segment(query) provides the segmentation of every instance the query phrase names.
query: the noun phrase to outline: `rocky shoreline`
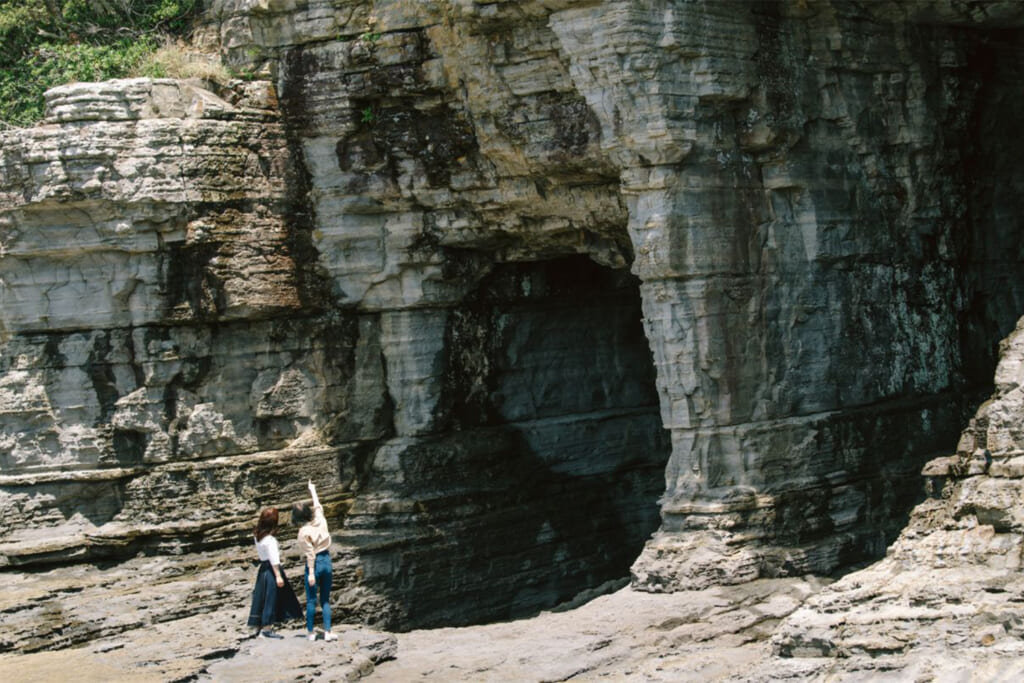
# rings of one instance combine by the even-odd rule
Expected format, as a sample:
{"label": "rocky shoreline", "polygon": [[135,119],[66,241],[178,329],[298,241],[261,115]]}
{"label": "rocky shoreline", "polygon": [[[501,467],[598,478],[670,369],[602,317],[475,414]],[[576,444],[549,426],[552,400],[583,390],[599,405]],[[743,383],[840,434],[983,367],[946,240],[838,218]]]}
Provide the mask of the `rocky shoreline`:
{"label": "rocky shoreline", "polygon": [[[32,680],[75,669],[88,679],[123,680],[406,680],[585,680],[605,678],[642,681],[819,679],[1010,680],[1024,673],[1024,576],[1020,572],[1024,542],[1024,501],[1019,492],[1024,472],[1024,318],[1001,346],[993,396],[981,406],[962,436],[956,454],[929,462],[924,471],[930,497],[914,509],[908,525],[883,560],[830,583],[813,577],[757,580],[742,584],[663,593],[641,592],[627,585],[604,595],[584,594],[574,603],[524,619],[458,628],[431,629],[392,634],[356,626],[342,627],[339,643],[309,643],[298,624],[280,642],[249,638],[244,624],[253,569],[247,548],[135,558],[118,564],[75,564],[34,571],[4,570],[5,589],[0,595],[0,679]],[[286,566],[296,566],[299,558],[289,542]]]}
{"label": "rocky shoreline", "polygon": [[[308,643],[301,623],[282,628],[283,640],[248,638],[243,627],[246,610],[244,587],[223,592],[233,601],[203,614],[176,617],[160,607],[170,601],[167,593],[153,592],[150,610],[140,610],[138,587],[115,589],[70,582],[58,600],[75,614],[90,611],[97,616],[90,624],[94,637],[66,647],[77,635],[53,632],[55,649],[0,655],[0,679],[25,683],[66,678],[73,671],[79,680],[130,681],[467,681],[632,681],[653,682],[688,681],[878,680],[971,681],[1018,680],[1024,673],[1024,652],[1019,634],[1001,626],[1024,618],[1019,579],[1012,595],[988,593],[985,602],[959,602],[964,594],[935,587],[955,576],[890,575],[874,569],[850,575],[835,583],[814,578],[764,579],[741,585],[671,593],[638,592],[627,586],[570,608],[547,611],[531,618],[478,626],[419,630],[395,635],[352,625],[335,628],[339,641]],[[25,628],[41,623],[47,608],[31,617],[7,603],[3,606],[4,630],[19,620]],[[869,581],[888,579],[890,588],[869,598],[851,594],[851,585],[869,593]],[[841,648],[831,644],[822,620],[846,630]],[[931,605],[899,603],[899,595],[932,596]],[[240,578],[245,572],[239,568],[209,576],[210,581]],[[166,582],[165,587],[188,591],[194,576]],[[960,638],[933,638],[938,632],[959,633]],[[860,605],[840,604],[851,597],[864,599]],[[50,570],[51,581],[63,570]]]}
{"label": "rocky shoreline", "polygon": [[236,554],[210,553],[201,556],[142,558],[105,568],[61,567],[38,573],[4,572],[9,587],[0,599],[2,654],[0,658],[0,679],[23,681],[63,679],[72,671],[84,680],[129,681],[288,681],[293,680],[350,681],[362,678],[372,681],[552,681],[572,679],[663,680],[750,675],[771,652],[768,640],[778,623],[824,585],[813,579],[760,580],[744,585],[670,594],[652,594],[621,587],[608,594],[520,620],[471,627],[432,629],[392,634],[354,626],[337,627],[339,642],[307,642],[303,625],[294,622],[281,629],[282,641],[248,637],[245,623],[251,565]]}

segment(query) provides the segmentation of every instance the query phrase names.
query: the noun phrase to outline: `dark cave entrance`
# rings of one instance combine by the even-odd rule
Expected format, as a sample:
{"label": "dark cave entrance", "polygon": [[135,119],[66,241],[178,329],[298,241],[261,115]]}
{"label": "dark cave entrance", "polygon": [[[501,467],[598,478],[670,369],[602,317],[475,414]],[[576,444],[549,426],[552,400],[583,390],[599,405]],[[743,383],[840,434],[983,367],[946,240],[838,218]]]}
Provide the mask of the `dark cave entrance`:
{"label": "dark cave entrance", "polygon": [[1024,311],[1024,169],[1024,138],[1018,130],[1024,117],[1024,29],[1000,30],[967,30],[967,74],[964,112],[969,114],[961,168],[965,190],[965,218],[959,225],[958,246],[960,251],[962,288],[965,304],[960,324],[963,371],[967,384],[986,398],[993,388],[993,374],[998,358],[999,343],[1013,328]]}
{"label": "dark cave entrance", "polygon": [[[998,29],[939,24],[916,24],[906,27],[919,63],[930,82],[922,102],[934,119],[936,164],[916,178],[919,207],[931,206],[936,214],[904,212],[899,202],[885,205],[888,218],[898,224],[898,257],[916,273],[906,284],[907,302],[919,320],[940,319],[949,336],[935,339],[930,349],[951,348],[948,373],[935,382],[934,405],[928,412],[915,410],[902,415],[897,410],[873,424],[875,434],[882,436],[870,471],[881,473],[881,485],[871,487],[868,508],[886,512],[876,516],[866,515],[863,522],[882,531],[878,539],[847,548],[840,557],[840,574],[879,558],[905,527],[913,507],[925,498],[921,466],[932,458],[956,453],[958,438],[979,405],[992,394],[1000,342],[1013,330],[1024,309],[1024,138],[1018,133],[1024,110],[1024,29]],[[921,284],[931,273],[949,270],[941,275],[949,285],[942,298],[924,296]],[[927,392],[920,389],[897,398],[928,402]],[[914,363],[929,355],[901,357],[900,362]]]}
{"label": "dark cave entrance", "polygon": [[[440,434],[434,443],[422,443],[415,473],[424,507],[434,528],[443,530],[443,549],[434,544],[404,559],[403,578],[407,610],[402,627],[474,623],[527,616],[629,575],[629,568],[660,521],[658,499],[664,491],[664,472],[670,448],[667,432],[662,427],[651,353],[642,327],[639,282],[632,274],[603,267],[582,256],[545,261],[499,264],[451,314],[446,335],[445,382],[439,414]],[[426,501],[425,490],[436,493]]]}

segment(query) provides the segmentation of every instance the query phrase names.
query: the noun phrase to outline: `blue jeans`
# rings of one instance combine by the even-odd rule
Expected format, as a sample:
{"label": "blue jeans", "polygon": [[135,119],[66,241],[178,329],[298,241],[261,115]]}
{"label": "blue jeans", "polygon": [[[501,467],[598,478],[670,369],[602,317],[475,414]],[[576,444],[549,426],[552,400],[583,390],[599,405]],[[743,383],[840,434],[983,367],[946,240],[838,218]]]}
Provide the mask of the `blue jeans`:
{"label": "blue jeans", "polygon": [[[331,630],[331,610],[329,602],[329,595],[332,585],[332,565],[330,556],[328,551],[322,551],[316,555],[314,566],[315,586],[310,586],[309,579],[308,566],[304,574],[304,580],[306,596],[306,613],[307,631],[311,633],[314,629],[314,624],[317,601],[321,606],[324,630],[328,632]],[[319,600],[317,600],[317,592],[319,592]]]}

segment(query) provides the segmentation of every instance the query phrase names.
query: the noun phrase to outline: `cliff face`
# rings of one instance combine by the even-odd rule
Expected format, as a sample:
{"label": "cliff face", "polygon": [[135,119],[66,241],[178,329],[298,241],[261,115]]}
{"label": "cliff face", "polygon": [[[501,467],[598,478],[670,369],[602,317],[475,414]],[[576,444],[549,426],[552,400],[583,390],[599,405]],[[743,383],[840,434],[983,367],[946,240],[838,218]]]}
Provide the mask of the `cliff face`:
{"label": "cliff face", "polygon": [[[513,616],[571,596],[583,588],[623,576],[656,523],[667,444],[659,423],[652,363],[642,328],[638,283],[624,268],[608,269],[565,248],[548,261],[486,261],[469,252],[446,260],[427,234],[386,258],[414,262],[382,277],[321,235],[333,229],[312,217],[310,181],[268,82],[249,83],[216,95],[187,83],[136,81],[68,87],[51,92],[49,121],[4,143],[6,197],[4,271],[3,555],[11,565],[199,549],[243,540],[258,507],[302,498],[307,476],[317,481],[339,539],[339,583],[349,591],[341,613],[391,625]],[[331,268],[349,268],[379,293],[378,309],[342,303]],[[418,254],[431,254],[430,277],[417,284]],[[354,213],[377,224],[383,239],[394,216]],[[401,290],[408,285],[420,293],[405,302]]]}
{"label": "cliff face", "polygon": [[779,670],[811,672],[821,657],[837,657],[839,671],[869,673],[896,669],[904,679],[912,674],[994,679],[1021,672],[1021,620],[1018,607],[1024,591],[1021,574],[1024,522],[1021,494],[1024,446],[1024,318],[1001,346],[1002,356],[997,369],[995,393],[977,410],[958,444],[955,455],[939,458],[924,467],[930,497],[914,509],[906,528],[881,562],[849,575],[812,598],[782,623],[772,640]]}
{"label": "cliff face", "polygon": [[0,360],[0,550],[8,565],[204,548],[242,539],[259,506],[301,498],[307,476],[319,481],[337,539],[340,612],[395,627],[515,617],[632,571],[635,588],[664,591],[823,571],[880,554],[919,497],[921,464],[952,449],[967,411],[990,383],[996,344],[1024,309],[1019,118],[1024,83],[1018,47],[1024,11],[1015,3],[781,1],[777,3],[213,0],[195,38],[261,78],[223,88],[173,81],[126,81],[55,89],[43,125],[3,135],[0,148],[2,349]]}

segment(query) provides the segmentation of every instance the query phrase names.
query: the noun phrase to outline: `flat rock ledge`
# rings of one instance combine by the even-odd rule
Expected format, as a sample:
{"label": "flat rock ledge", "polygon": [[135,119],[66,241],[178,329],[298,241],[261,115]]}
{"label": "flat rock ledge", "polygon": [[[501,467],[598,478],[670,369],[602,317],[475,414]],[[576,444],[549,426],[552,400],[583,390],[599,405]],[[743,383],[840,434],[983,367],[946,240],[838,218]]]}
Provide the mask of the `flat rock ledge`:
{"label": "flat rock ledge", "polygon": [[255,569],[243,550],[188,555],[138,558],[114,566],[77,565],[30,573],[8,571],[3,573],[4,588],[0,601],[0,680],[15,681],[74,680],[142,681],[229,680],[236,681],[305,680],[356,681],[373,671],[375,664],[396,656],[395,637],[361,627],[340,625],[334,629],[339,641],[308,643],[303,623],[284,624],[281,641],[250,637],[245,624]]}
{"label": "flat rock ledge", "polygon": [[6,589],[0,599],[0,680],[18,682],[64,680],[142,681],[520,681],[607,680],[667,681],[724,679],[751,680],[770,653],[769,639],[779,623],[827,583],[812,579],[778,579],[671,594],[648,594],[614,582],[602,588],[612,593],[581,595],[576,601],[528,619],[460,628],[442,628],[391,634],[345,625],[335,626],[338,642],[307,642],[303,623],[292,623],[280,629],[281,641],[248,637],[245,622],[253,572],[243,553],[222,553],[138,559],[106,567],[67,566],[34,573],[3,571]]}
{"label": "flat rock ledge", "polygon": [[833,582],[812,577],[756,580],[746,584],[671,593],[642,592],[627,586],[602,595],[583,595],[573,603],[526,619],[468,627],[429,629],[393,634],[345,625],[335,626],[338,642],[307,642],[303,625],[294,623],[282,628],[283,640],[248,638],[245,627],[252,568],[243,555],[212,554],[139,559],[107,567],[68,566],[35,573],[3,571],[6,589],[0,599],[0,680],[20,682],[66,680],[72,672],[78,680],[129,681],[445,681],[499,682],[518,681],[702,681],[1022,680],[1024,661],[1020,627],[1024,620],[1024,578],[1001,571],[911,571],[887,561]]}

